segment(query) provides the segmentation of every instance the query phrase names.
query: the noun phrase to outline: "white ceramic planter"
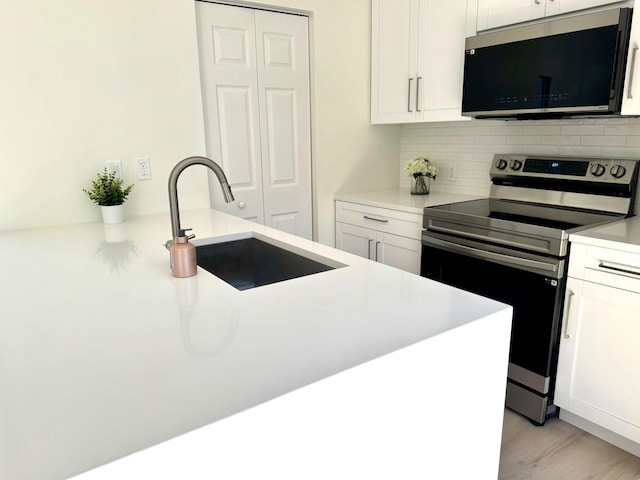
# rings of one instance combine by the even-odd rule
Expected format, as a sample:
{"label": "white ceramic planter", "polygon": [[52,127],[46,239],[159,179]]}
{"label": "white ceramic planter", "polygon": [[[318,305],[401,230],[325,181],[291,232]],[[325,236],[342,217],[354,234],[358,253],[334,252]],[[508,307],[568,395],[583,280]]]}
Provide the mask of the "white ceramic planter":
{"label": "white ceramic planter", "polygon": [[109,206],[101,206],[103,219],[103,223],[108,225],[113,224],[118,224],[124,222],[124,203],[119,205]]}

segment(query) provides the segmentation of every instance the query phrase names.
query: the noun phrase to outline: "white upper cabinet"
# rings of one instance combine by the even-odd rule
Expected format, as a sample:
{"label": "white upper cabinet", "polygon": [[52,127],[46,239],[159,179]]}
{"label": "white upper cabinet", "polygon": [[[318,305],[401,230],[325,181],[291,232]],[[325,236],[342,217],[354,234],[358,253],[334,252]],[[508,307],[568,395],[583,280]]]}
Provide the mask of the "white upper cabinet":
{"label": "white upper cabinet", "polygon": [[461,105],[465,37],[475,34],[475,1],[453,0],[446,2],[439,0],[372,0],[372,53],[371,76],[371,124],[392,123],[405,123],[435,121],[468,120],[460,115]]}
{"label": "white upper cabinet", "polygon": [[549,16],[562,14],[617,2],[621,0],[478,0],[477,30],[479,31],[538,19]]}

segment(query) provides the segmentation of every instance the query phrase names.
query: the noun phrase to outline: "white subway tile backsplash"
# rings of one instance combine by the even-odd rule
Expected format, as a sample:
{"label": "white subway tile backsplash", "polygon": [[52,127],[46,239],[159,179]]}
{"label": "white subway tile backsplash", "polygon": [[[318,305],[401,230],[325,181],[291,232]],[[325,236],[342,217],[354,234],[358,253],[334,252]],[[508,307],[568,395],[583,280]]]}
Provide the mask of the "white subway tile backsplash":
{"label": "white subway tile backsplash", "polygon": [[626,137],[618,135],[595,135],[593,136],[582,136],[580,142],[583,145],[615,146],[624,146],[626,142]]}
{"label": "white subway tile backsplash", "polygon": [[532,135],[515,135],[511,136],[506,136],[506,144],[523,145],[531,145],[540,144],[541,137]]}
{"label": "white subway tile backsplash", "polygon": [[572,156],[595,157],[602,157],[602,147],[598,146],[581,146],[577,145],[575,146],[563,146],[559,147],[559,155],[564,156]]}
{"label": "white subway tile backsplash", "polygon": [[604,135],[640,135],[640,123],[633,123],[631,124],[614,124],[605,126]]}
{"label": "white subway tile backsplash", "polygon": [[562,135],[604,135],[604,125],[567,125],[560,128]]}
{"label": "white subway tile backsplash", "polygon": [[560,155],[560,146],[550,145],[541,144],[539,145],[531,145],[523,147],[523,151],[518,153],[531,154],[545,156],[555,156]]}
{"label": "white subway tile backsplash", "polygon": [[603,147],[603,152],[602,157],[615,158],[627,158],[636,159],[640,158],[640,147]]}
{"label": "white subway tile backsplash", "polygon": [[578,135],[546,135],[541,137],[541,143],[547,145],[575,145],[580,144],[581,137]]}
{"label": "white subway tile backsplash", "polygon": [[511,124],[502,125],[491,127],[491,135],[523,135],[525,127]]}
{"label": "white subway tile backsplash", "polygon": [[[401,130],[400,187],[408,187],[409,180],[404,173],[404,167],[408,160],[423,155],[439,164],[442,170],[436,181],[432,183],[433,190],[486,196],[489,192],[490,184],[488,172],[495,153],[514,154],[554,155],[615,158],[640,158],[640,118],[625,118],[606,118],[510,121],[490,120],[475,120],[468,122],[448,122],[404,125]],[[451,164],[456,164],[456,180],[452,182],[445,177],[446,167]],[[640,197],[638,197],[636,210],[640,204]]]}

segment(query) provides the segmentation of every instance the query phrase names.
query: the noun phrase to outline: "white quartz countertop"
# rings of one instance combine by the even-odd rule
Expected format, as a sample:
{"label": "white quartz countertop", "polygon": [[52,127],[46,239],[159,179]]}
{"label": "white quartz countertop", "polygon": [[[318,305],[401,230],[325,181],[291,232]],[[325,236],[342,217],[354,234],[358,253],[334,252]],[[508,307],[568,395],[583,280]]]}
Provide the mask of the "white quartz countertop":
{"label": "white quartz countertop", "polygon": [[410,195],[408,188],[394,188],[354,193],[339,193],[333,196],[335,200],[359,203],[385,208],[400,210],[411,213],[415,213],[422,214],[425,207],[440,205],[472,200],[483,197],[478,196],[441,192],[432,192],[427,195]]}
{"label": "white quartz countertop", "polygon": [[[240,292],[202,269],[193,278],[177,279],[170,275],[168,253],[163,245],[171,231],[168,214],[131,218],[123,224],[111,226],[94,223],[6,232],[0,234],[0,478],[10,480],[55,480],[67,478],[223,419],[293,391],[395,351],[474,323],[479,318],[511,311],[510,307],[436,282],[212,210],[181,212],[182,228],[191,227],[200,241],[209,237],[235,238],[239,234],[252,231],[346,266],[333,270]],[[160,478],[120,474],[93,478]],[[161,478],[213,478],[186,474]],[[260,478],[278,478],[274,471]],[[163,449],[164,459],[172,455]]]}
{"label": "white quartz countertop", "polygon": [[612,223],[603,226],[585,230],[575,234],[570,234],[570,241],[593,246],[625,251],[631,253],[640,253],[640,217],[636,216],[627,219]]}

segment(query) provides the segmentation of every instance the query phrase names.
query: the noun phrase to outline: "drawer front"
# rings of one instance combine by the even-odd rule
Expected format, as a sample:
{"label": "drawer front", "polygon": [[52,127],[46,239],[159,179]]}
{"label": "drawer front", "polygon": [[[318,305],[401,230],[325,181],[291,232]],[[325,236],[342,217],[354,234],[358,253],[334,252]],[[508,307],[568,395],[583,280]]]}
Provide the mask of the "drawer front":
{"label": "drawer front", "polygon": [[422,231],[422,215],[418,214],[354,203],[340,201],[336,201],[336,221],[353,225],[369,228],[374,230],[420,240]]}
{"label": "drawer front", "polygon": [[630,291],[640,293],[640,254],[626,252],[619,250],[576,244],[572,246],[570,259],[569,276],[587,281]]}

